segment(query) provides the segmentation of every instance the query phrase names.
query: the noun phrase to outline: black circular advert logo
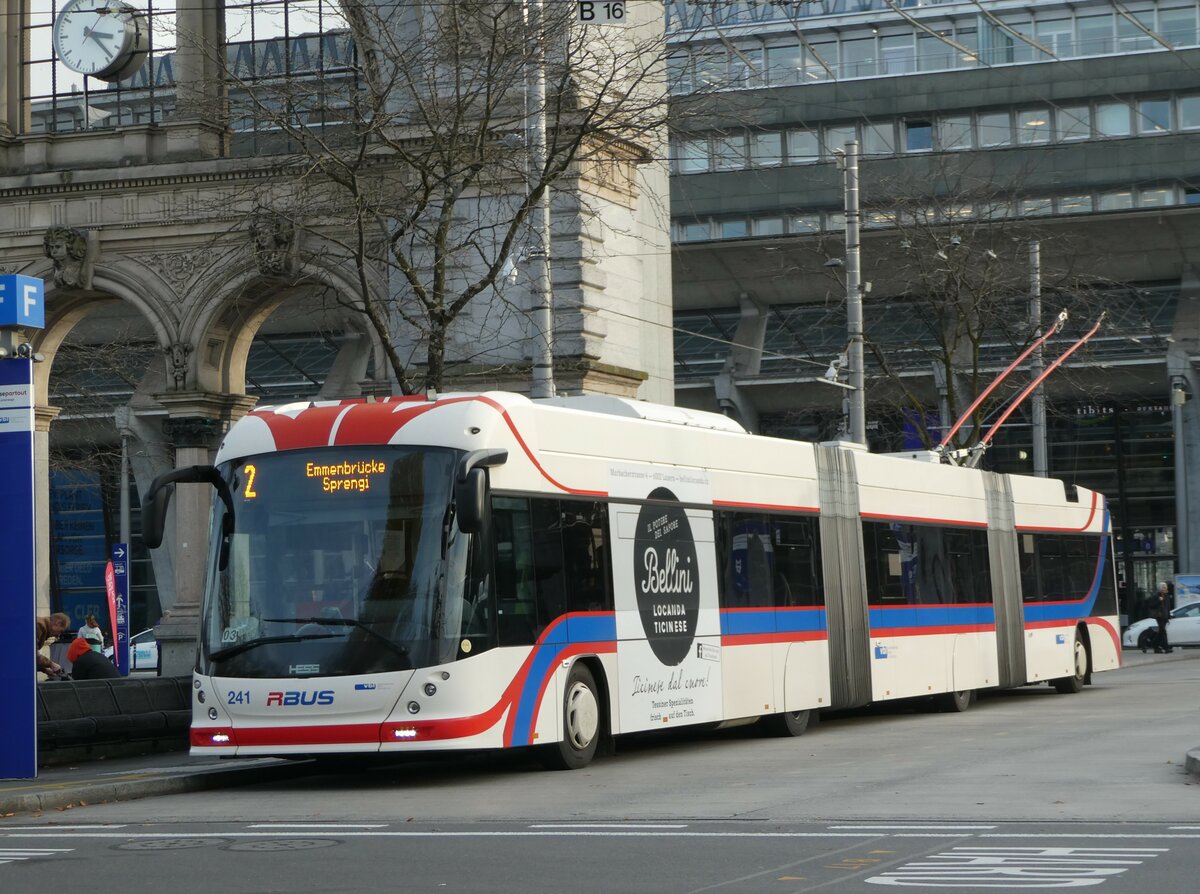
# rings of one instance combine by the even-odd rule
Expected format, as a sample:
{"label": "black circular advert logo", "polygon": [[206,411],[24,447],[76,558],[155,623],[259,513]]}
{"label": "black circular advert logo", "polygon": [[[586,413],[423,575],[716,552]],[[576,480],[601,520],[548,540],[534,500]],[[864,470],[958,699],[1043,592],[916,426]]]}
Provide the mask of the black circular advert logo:
{"label": "black circular advert logo", "polygon": [[[643,506],[637,520],[634,563],[639,611],[648,642],[655,654],[664,665],[677,666],[687,655],[694,639],[699,606],[698,563],[693,535],[685,511],[678,505],[660,505]],[[678,502],[676,496],[667,488],[658,488],[648,495],[650,500]]]}

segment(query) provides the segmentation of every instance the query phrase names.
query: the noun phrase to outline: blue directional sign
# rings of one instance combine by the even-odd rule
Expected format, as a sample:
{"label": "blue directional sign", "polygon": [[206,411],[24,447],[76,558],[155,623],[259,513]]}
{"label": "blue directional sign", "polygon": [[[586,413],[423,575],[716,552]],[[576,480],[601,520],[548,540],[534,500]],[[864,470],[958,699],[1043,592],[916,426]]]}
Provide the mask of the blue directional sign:
{"label": "blue directional sign", "polygon": [[0,691],[3,695],[3,733],[0,737],[0,778],[34,778],[37,773],[37,742],[36,685],[34,632],[36,596],[34,520],[33,377],[32,362],[27,359],[4,359],[0,361],[0,508],[0,543],[4,557],[4,582],[0,592]]}
{"label": "blue directional sign", "polygon": [[16,274],[0,275],[0,326],[18,326],[30,328],[45,328],[45,307],[44,284],[41,279]]}
{"label": "blue directional sign", "polygon": [[129,579],[128,544],[118,542],[112,546],[111,555],[115,588],[115,606],[113,640],[117,669],[122,676],[127,676],[130,670],[129,651]]}

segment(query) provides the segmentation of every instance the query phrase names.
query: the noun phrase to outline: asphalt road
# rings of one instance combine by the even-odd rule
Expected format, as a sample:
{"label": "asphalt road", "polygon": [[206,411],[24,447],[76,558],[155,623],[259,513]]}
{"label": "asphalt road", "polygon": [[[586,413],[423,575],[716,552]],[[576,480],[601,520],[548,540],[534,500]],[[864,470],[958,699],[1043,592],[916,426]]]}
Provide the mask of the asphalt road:
{"label": "asphalt road", "polygon": [[1087,887],[1107,892],[1195,891],[1200,851],[1200,783],[1183,770],[1183,753],[1200,745],[1200,652],[1102,675],[1080,695],[1064,696],[1040,686],[984,697],[965,714],[941,714],[900,706],[827,718],[800,739],[762,739],[752,729],[622,740],[615,754],[577,772],[548,773],[526,754],[460,756],[254,785],[0,820],[0,892],[38,894],[69,879],[103,891],[160,893],[301,891],[628,892],[869,892],[889,888],[1007,891]]}

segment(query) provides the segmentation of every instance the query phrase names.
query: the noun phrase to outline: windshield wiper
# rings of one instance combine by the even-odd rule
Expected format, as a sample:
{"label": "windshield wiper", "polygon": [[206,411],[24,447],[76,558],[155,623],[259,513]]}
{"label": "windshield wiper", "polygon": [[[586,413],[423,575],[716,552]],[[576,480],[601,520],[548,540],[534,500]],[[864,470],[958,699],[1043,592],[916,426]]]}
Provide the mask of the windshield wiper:
{"label": "windshield wiper", "polygon": [[[355,618],[301,617],[292,618],[266,618],[260,619],[265,622],[312,624],[323,626],[341,626],[354,627],[361,630],[382,643],[397,654],[403,657],[407,657],[409,650],[404,646],[395,642],[386,636],[376,631],[369,625]],[[330,636],[334,636],[338,634],[310,634],[303,638],[308,638]]]}
{"label": "windshield wiper", "polygon": [[337,638],[338,634],[328,633],[318,634],[296,634],[258,638],[239,643],[210,653],[208,657],[216,662],[231,657],[262,645],[290,642],[297,642],[318,639]]}

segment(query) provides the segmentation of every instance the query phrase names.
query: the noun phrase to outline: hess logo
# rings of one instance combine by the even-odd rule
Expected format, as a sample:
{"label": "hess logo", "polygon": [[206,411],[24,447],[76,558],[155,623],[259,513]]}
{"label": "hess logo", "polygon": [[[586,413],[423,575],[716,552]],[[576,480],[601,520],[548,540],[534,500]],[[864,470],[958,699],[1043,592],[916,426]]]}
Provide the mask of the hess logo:
{"label": "hess logo", "polygon": [[320,691],[300,691],[268,692],[266,699],[266,706],[301,706],[330,705],[334,703],[334,692],[330,689]]}

